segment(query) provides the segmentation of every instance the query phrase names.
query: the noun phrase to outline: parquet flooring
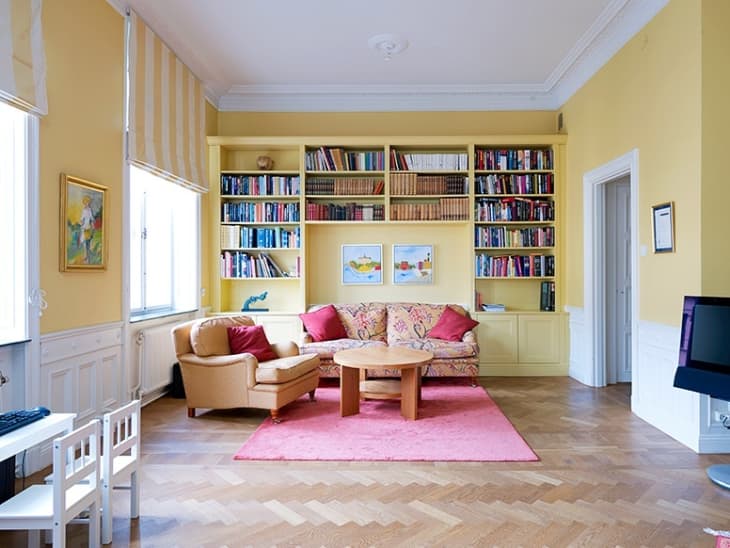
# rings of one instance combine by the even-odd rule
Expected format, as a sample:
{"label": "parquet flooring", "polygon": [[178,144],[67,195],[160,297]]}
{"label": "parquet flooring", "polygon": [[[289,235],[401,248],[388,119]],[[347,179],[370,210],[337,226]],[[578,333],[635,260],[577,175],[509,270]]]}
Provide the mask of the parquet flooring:
{"label": "parquet flooring", "polygon": [[[725,455],[698,455],[630,413],[628,385],[594,389],[567,378],[481,378],[482,384],[542,460],[524,463],[233,462],[232,455],[268,414],[260,410],[210,411],[192,420],[186,417],[184,401],[165,397],[142,409],[143,465],[140,520],[129,522],[127,492],[115,492],[114,546],[149,547],[345,547],[414,547],[418,546],[541,547],[587,546],[592,547],[712,547],[716,540],[702,528],[730,529],[730,492],[711,484],[704,473],[707,465],[730,461]],[[0,533],[1,547],[25,546],[25,532]],[[85,546],[85,529],[73,525],[69,533],[70,546]]]}

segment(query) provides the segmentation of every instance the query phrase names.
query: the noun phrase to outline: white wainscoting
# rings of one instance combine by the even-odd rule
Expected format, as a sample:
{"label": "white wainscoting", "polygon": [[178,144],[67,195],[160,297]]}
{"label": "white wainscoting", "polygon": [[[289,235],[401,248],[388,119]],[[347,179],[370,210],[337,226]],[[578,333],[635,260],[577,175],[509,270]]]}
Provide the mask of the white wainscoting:
{"label": "white wainscoting", "polygon": [[[72,412],[77,414],[75,425],[81,425],[120,405],[124,374],[122,366],[122,323],[114,323],[42,335],[40,343],[40,378],[39,403],[55,412]],[[40,454],[31,460],[30,472],[51,464],[51,446],[49,441],[41,447]]]}
{"label": "white wainscoting", "polygon": [[589,386],[595,386],[593,375],[593,369],[587,358],[587,351],[585,345],[586,336],[585,329],[585,321],[583,308],[566,306],[565,309],[569,316],[569,366],[568,375],[578,381]]}
{"label": "white wainscoting", "polygon": [[[638,363],[632,364],[632,412],[655,427],[697,452],[704,453],[730,453],[730,433],[714,417],[715,410],[730,414],[728,403],[691,392],[673,387],[674,374],[677,366],[680,328],[646,321],[639,321],[636,336],[638,347]],[[584,309],[577,307],[565,307],[569,314],[570,344],[569,376],[589,386],[593,386],[593,364],[589,362],[585,349],[587,336],[584,319]]]}

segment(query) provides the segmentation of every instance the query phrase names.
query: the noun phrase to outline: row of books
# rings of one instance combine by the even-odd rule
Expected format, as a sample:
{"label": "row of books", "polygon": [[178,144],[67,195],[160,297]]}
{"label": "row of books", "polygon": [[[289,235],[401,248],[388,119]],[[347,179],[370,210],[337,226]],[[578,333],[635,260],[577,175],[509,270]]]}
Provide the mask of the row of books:
{"label": "row of books", "polygon": [[356,195],[382,195],[384,190],[384,181],[382,178],[368,177],[308,177],[305,182],[305,192],[309,195],[333,195],[337,196]]}
{"label": "row of books", "polygon": [[480,221],[513,221],[554,221],[554,204],[552,200],[542,200],[518,197],[508,198],[480,198],[475,201],[475,220]]}
{"label": "row of books", "polygon": [[475,169],[480,170],[544,170],[553,169],[553,153],[552,149],[477,149],[475,153]]}
{"label": "row of books", "polygon": [[[220,256],[220,274],[222,278],[271,278],[290,277],[290,273],[284,270],[266,253],[262,252],[256,255],[238,251],[224,251]],[[299,274],[296,270],[293,274],[298,278]]]}
{"label": "row of books", "polygon": [[306,219],[310,221],[383,221],[385,218],[385,209],[383,204],[363,204],[351,202],[342,204],[334,203],[327,203],[307,202],[306,207]]}
{"label": "row of books", "polygon": [[440,198],[437,202],[417,203],[392,203],[390,207],[390,212],[391,220],[396,221],[409,220],[407,221],[420,220],[426,221],[429,220],[468,220],[469,214],[468,198]]}
{"label": "row of books", "polygon": [[475,258],[475,272],[477,277],[539,277],[554,276],[554,269],[555,263],[554,256],[534,254],[528,255],[505,255],[499,256],[484,254],[477,254]]}
{"label": "row of books", "polygon": [[270,228],[230,225],[220,225],[220,235],[221,249],[256,248],[277,248],[298,249],[300,246],[300,228],[288,229],[281,227],[274,227]]}
{"label": "row of books", "polygon": [[390,176],[390,193],[393,195],[428,195],[451,194],[468,194],[468,180],[466,176],[460,175],[424,175],[413,173],[392,173]]}
{"label": "row of books", "polygon": [[222,222],[245,222],[249,223],[262,222],[299,222],[299,202],[224,202],[222,205],[221,218]]}
{"label": "row of books", "polygon": [[555,244],[555,230],[553,226],[541,227],[510,228],[503,226],[477,226],[475,229],[475,247],[488,247],[501,248],[524,247],[553,247]]}
{"label": "row of books", "polygon": [[540,173],[538,174],[493,174],[477,176],[475,179],[475,191],[479,194],[554,194],[554,177],[552,173]]}
{"label": "row of books", "polygon": [[300,176],[294,176],[250,175],[242,175],[222,174],[220,179],[220,190],[222,196],[229,195],[257,196],[278,195],[300,195]]}
{"label": "row of books", "polygon": [[541,283],[540,302],[540,311],[555,311],[555,281],[544,281]]}
{"label": "row of books", "polygon": [[392,149],[390,167],[393,170],[447,170],[464,171],[468,169],[468,157],[466,153],[440,152],[442,153],[422,152],[402,152]]}
{"label": "row of books", "polygon": [[305,168],[309,171],[384,171],[384,151],[349,151],[342,148],[334,147],[321,147],[315,150],[307,150],[305,156]]}

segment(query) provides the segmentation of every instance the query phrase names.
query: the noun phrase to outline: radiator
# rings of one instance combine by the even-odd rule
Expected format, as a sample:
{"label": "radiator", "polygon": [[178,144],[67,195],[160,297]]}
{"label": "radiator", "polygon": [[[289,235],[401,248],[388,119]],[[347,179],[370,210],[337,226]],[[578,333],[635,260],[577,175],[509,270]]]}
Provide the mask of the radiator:
{"label": "radiator", "polygon": [[158,391],[172,383],[172,366],[177,360],[172,339],[171,330],[178,322],[155,326],[139,331],[136,338],[139,349],[138,355],[139,377],[139,396]]}

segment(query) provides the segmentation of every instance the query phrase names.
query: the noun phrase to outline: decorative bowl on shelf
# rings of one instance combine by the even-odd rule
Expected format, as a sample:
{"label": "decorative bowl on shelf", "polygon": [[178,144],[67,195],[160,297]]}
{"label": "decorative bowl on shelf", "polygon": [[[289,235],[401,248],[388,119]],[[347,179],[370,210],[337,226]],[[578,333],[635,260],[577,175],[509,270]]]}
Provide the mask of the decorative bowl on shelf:
{"label": "decorative bowl on shelf", "polygon": [[257,157],[256,162],[257,165],[260,170],[269,170],[273,168],[274,162],[271,157],[262,155]]}

